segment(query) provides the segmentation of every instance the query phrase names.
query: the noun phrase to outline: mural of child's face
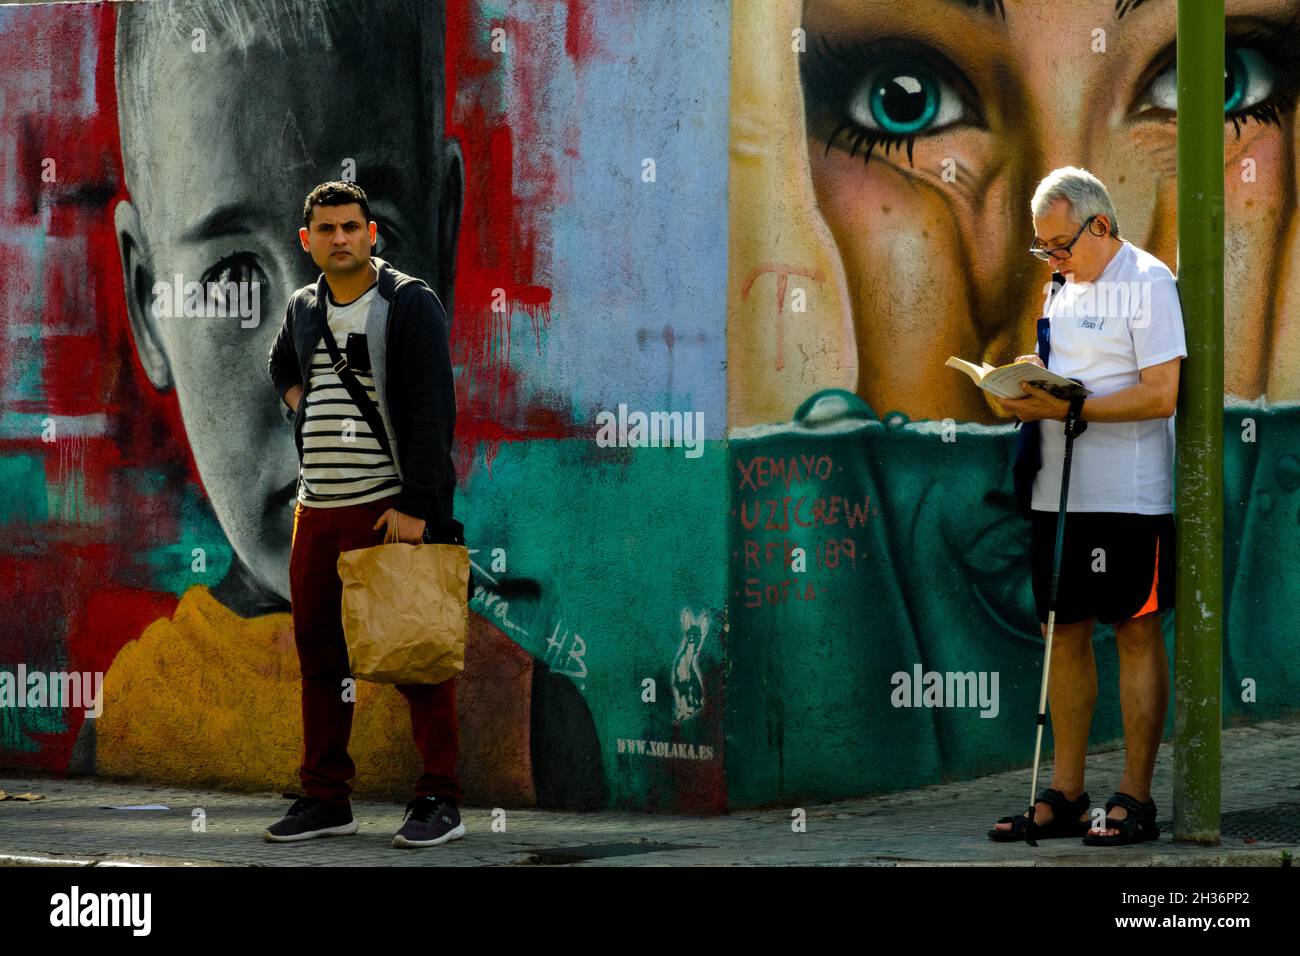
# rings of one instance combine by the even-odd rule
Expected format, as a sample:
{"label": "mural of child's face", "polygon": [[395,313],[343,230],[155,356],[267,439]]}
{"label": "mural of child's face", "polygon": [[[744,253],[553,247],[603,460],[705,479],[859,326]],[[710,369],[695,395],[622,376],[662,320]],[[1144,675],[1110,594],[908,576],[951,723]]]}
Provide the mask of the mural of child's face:
{"label": "mural of child's face", "polygon": [[[803,19],[807,40],[802,76],[808,126],[808,155],[818,203],[844,260],[852,304],[860,372],[858,392],[880,413],[898,408],[914,418],[996,421],[980,393],[961,378],[938,372],[949,355],[1001,364],[1031,350],[1052,267],[1026,255],[1034,236],[1028,203],[1040,179],[1055,167],[1086,167],[1105,183],[1115,203],[1121,236],[1176,267],[1175,3],[1162,0],[1118,4],[1113,0],[1042,3],[1023,0],[805,0]],[[1295,130],[1300,0],[1227,0],[1225,176],[1225,391],[1244,398],[1300,399],[1300,367],[1292,360],[1300,333],[1281,320],[1300,283],[1295,263]]]}
{"label": "mural of child's face", "polygon": [[[298,240],[303,199],[318,182],[343,178],[353,162],[356,180],[366,189],[378,234],[375,254],[414,274],[436,274],[440,207],[434,150],[441,130],[426,119],[442,108],[440,71],[435,104],[413,102],[422,46],[407,36],[393,35],[384,50],[276,51],[266,44],[247,54],[191,53],[185,44],[173,44],[153,79],[153,129],[138,137],[149,154],[125,157],[128,165],[148,162],[153,189],[116,209],[134,338],[142,364],[156,388],[174,386],[199,473],[220,524],[255,585],[287,600],[292,516],[298,466],[292,430],[267,372],[267,357],[291,291],[318,278],[319,271]],[[260,323],[244,328],[238,318],[158,318],[151,313],[153,282],[171,282],[177,273],[186,281],[260,282]]]}

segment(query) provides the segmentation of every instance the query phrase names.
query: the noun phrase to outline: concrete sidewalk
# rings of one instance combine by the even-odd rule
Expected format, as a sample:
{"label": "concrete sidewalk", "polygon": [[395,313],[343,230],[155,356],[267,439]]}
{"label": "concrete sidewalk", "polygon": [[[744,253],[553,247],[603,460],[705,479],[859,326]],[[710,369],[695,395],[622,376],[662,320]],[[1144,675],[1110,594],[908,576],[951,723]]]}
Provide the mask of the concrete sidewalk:
{"label": "concrete sidewalk", "polygon": [[[260,839],[263,829],[282,815],[289,803],[278,794],[254,795],[195,791],[78,779],[57,780],[0,775],[0,788],[11,795],[32,790],[45,798],[36,802],[0,801],[0,865],[166,863],[193,865],[321,866],[384,866],[561,864],[590,866],[841,865],[895,866],[910,865],[1237,865],[1278,866],[1300,853],[1300,720],[1224,730],[1223,843],[1215,848],[1172,844],[1172,747],[1162,745],[1154,787],[1162,834],[1157,842],[1119,848],[1091,848],[1075,840],[1043,840],[1036,849],[1020,844],[995,844],[984,835],[995,819],[1025,808],[1029,771],[1021,770],[873,798],[806,806],[806,832],[793,832],[791,807],[702,818],[613,812],[586,813],[505,809],[505,832],[494,831],[492,808],[461,808],[467,837],[444,846],[419,850],[394,850],[389,842],[401,823],[402,806],[354,801],[357,835],[272,845]],[[1099,807],[1118,783],[1124,755],[1118,750],[1089,756],[1089,793]],[[110,805],[157,803],[169,807],[166,811],[100,809]],[[206,832],[193,832],[194,809],[204,810]],[[1039,785],[1050,782],[1051,765],[1046,764]]]}

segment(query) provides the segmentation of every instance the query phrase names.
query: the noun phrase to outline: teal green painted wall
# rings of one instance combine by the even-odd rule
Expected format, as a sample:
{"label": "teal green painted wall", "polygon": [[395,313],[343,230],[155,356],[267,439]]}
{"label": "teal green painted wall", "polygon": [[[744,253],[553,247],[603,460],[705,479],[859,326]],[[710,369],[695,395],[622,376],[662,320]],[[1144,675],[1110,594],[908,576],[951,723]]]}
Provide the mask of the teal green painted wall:
{"label": "teal green painted wall", "polygon": [[[938,422],[879,421],[861,401],[840,392],[836,420],[741,431],[730,443],[732,652],[728,678],[728,793],[732,808],[778,801],[824,799],[906,788],[1030,763],[1043,649],[1029,584],[1028,523],[1015,511],[1009,470],[1014,449],[1010,426],[957,426],[947,442]],[[1225,555],[1228,624],[1225,639],[1224,694],[1227,719],[1262,719],[1294,712],[1300,704],[1300,651],[1290,616],[1300,597],[1300,466],[1300,408],[1228,411],[1226,418],[1227,527]],[[998,671],[1000,698],[998,716],[984,719],[975,708],[897,708],[891,704],[891,675],[917,665],[928,671]],[[1122,738],[1113,628],[1098,626],[1094,636],[1100,690],[1090,738],[1094,746]],[[868,520],[850,529],[842,514],[831,528],[766,531],[772,507],[778,525],[785,497],[805,498],[804,521],[818,498],[870,502]],[[809,552],[806,575],[788,573],[778,551],[760,568],[745,568],[746,541],[786,541]],[[762,485],[755,459],[804,461],[826,456],[833,465],[824,481],[816,475]],[[854,540],[856,560],[820,567],[814,557],[829,537]],[[767,584],[797,578],[802,582],[786,599],[768,603]],[[1167,651],[1173,660],[1173,611],[1163,617]],[[1255,443],[1240,441],[1245,417],[1257,420]],[[1257,702],[1242,702],[1242,681],[1257,681]],[[741,522],[763,501],[763,521],[750,530]],[[797,598],[810,583],[816,592],[812,600]],[[1173,707],[1169,709],[1165,735],[1173,729]]]}
{"label": "teal green painted wall", "polygon": [[[472,560],[490,573],[493,548],[504,548],[508,571],[493,578],[537,581],[541,598],[491,603],[478,596],[471,608],[501,628],[527,652],[571,680],[587,704],[597,732],[601,766],[611,805],[643,809],[723,809],[722,668],[728,652],[723,613],[727,588],[726,449],[722,442],[707,442],[699,459],[686,458],[681,448],[598,449],[589,438],[504,444],[492,463],[490,480],[484,467],[458,494],[458,513],[465,515],[467,539],[478,549]],[[700,651],[700,669],[704,675],[704,707],[697,715],[674,720],[673,666],[683,641],[682,609],[709,614],[711,622]],[[620,752],[619,740],[685,743],[696,748],[697,759]],[[643,701],[643,680],[654,680],[656,701]],[[712,748],[712,758],[699,759],[699,747]]]}

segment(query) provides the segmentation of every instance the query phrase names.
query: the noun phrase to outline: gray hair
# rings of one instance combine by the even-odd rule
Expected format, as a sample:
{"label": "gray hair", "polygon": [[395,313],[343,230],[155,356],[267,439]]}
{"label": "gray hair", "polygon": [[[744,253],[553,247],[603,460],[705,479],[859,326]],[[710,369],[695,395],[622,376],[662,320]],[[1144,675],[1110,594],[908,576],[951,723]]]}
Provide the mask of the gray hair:
{"label": "gray hair", "polygon": [[1081,226],[1090,216],[1106,215],[1111,223],[1111,235],[1118,239],[1120,235],[1118,223],[1113,203],[1106,188],[1098,178],[1085,169],[1067,166],[1054,170],[1040,182],[1030,204],[1033,217],[1042,217],[1058,199],[1065,199],[1070,204],[1072,221]]}

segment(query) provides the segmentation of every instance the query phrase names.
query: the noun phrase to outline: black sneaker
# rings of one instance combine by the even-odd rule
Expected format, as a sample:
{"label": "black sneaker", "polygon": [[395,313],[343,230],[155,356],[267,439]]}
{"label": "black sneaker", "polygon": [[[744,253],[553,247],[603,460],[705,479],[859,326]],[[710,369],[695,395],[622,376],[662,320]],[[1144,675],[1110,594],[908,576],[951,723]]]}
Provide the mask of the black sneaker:
{"label": "black sneaker", "polygon": [[269,842],[290,842],[325,836],[354,834],[359,827],[351,815],[350,804],[340,806],[327,804],[314,797],[301,797],[292,804],[284,818],[269,827],[264,833],[264,839]]}
{"label": "black sneaker", "polygon": [[464,836],[465,830],[455,803],[447,799],[435,797],[419,797],[407,804],[404,824],[391,842],[394,847],[423,847],[441,844]]}

